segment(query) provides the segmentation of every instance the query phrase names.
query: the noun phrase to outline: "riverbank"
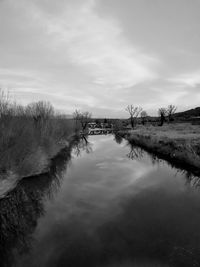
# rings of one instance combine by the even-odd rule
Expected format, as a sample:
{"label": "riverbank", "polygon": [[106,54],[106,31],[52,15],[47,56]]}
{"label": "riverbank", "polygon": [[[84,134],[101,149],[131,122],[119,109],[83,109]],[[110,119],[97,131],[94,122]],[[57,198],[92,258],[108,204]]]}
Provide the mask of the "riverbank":
{"label": "riverbank", "polygon": [[[18,172],[8,171],[3,177],[1,174],[0,185],[0,198],[1,198],[5,197],[8,193],[14,189],[20,180],[32,177],[37,177],[52,172],[52,168],[54,168],[55,162],[56,161],[64,156],[68,160],[69,156],[66,157],[66,151],[68,155],[69,154],[70,154],[73,147],[75,145],[80,142],[79,141],[80,137],[73,133],[58,143],[56,144],[52,144],[48,154],[40,148],[39,147],[40,152],[38,154],[38,150],[35,151],[35,154],[32,155],[31,162],[26,162],[27,165],[25,169],[28,170],[28,167],[32,166],[31,167],[28,172]],[[34,156],[36,162],[32,162]],[[23,168],[21,167],[19,166],[19,168]]]}
{"label": "riverbank", "polygon": [[187,169],[196,174],[200,174],[200,127],[197,125],[192,125],[187,123],[167,124],[161,127],[157,126],[158,127],[149,126],[145,127],[139,127],[134,130],[128,131],[119,131],[118,134],[126,139],[131,143],[137,145],[158,156],[163,159],[167,159],[170,163],[182,166]]}
{"label": "riverbank", "polygon": [[55,157],[63,148],[67,146],[70,141],[71,136],[75,133],[74,119],[68,119],[65,115],[59,114],[49,102],[41,101],[31,103],[25,106],[20,105],[10,99],[9,94],[0,89],[0,140],[0,196],[14,187],[18,181],[24,177],[28,177],[38,175],[45,172],[48,172],[51,159]]}

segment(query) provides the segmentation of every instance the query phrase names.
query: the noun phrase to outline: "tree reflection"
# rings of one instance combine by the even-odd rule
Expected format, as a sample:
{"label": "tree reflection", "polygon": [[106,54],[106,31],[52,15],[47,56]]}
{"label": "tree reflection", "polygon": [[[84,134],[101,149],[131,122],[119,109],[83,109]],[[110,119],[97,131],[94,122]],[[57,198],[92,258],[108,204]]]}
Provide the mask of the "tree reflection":
{"label": "tree reflection", "polygon": [[139,147],[134,145],[135,144],[129,144],[130,150],[128,154],[126,154],[127,157],[132,160],[137,159],[141,159],[144,155],[144,150]]}
{"label": "tree reflection", "polygon": [[0,200],[0,252],[1,266],[5,267],[14,265],[15,255],[26,253],[30,250],[32,241],[32,234],[36,229],[38,218],[45,214],[44,203],[45,198],[52,199],[60,187],[63,176],[71,159],[71,152],[74,146],[77,146],[79,139],[74,139],[68,147],[62,150],[56,158],[52,160],[49,173],[28,178],[23,179],[12,192],[9,193],[5,198]]}
{"label": "tree reflection", "polygon": [[75,154],[77,157],[82,155],[80,154],[84,151],[88,154],[92,152],[93,151],[92,149],[92,145],[88,140],[87,136],[84,135],[79,138],[78,138],[74,144],[73,149],[74,154]]}
{"label": "tree reflection", "polygon": [[1,266],[12,266],[13,258],[14,258],[13,249],[15,249],[17,253],[23,253],[29,251],[31,242],[31,236],[37,224],[37,220],[40,216],[44,214],[42,200],[44,193],[40,187],[31,189],[29,188],[22,182],[5,198],[0,201],[0,211],[1,209],[0,218],[0,244]]}
{"label": "tree reflection", "polygon": [[178,173],[184,175],[186,179],[186,184],[187,184],[198,189],[200,188],[200,175],[199,170],[194,169],[190,166],[186,166],[180,162],[175,161],[174,163],[172,159],[165,158],[163,155],[158,155],[154,153],[148,151],[132,143],[128,142],[127,141],[127,145],[130,149],[129,153],[125,155],[130,159],[133,160],[141,160],[146,154],[150,158],[153,165],[158,165],[164,162],[173,169],[175,169],[177,174]]}
{"label": "tree reflection", "polygon": [[114,136],[114,141],[115,139],[116,143],[121,144],[123,140],[123,139],[120,135],[116,134]]}

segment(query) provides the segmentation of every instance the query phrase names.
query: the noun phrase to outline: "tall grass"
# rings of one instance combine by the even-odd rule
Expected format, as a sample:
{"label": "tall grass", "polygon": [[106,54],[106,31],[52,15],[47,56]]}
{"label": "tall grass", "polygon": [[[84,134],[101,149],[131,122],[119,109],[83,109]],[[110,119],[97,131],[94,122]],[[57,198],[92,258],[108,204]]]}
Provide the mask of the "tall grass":
{"label": "tall grass", "polygon": [[118,134],[127,138],[130,142],[140,146],[157,155],[161,157],[165,158],[171,162],[184,167],[191,171],[193,173],[199,175],[200,171],[200,128],[196,125],[192,125],[189,123],[178,123],[174,124],[167,124],[162,127],[155,127],[151,126],[141,127],[136,128],[135,130],[130,132],[124,131],[119,132]]}
{"label": "tall grass", "polygon": [[65,141],[73,132],[74,128],[74,124],[73,120],[67,119],[63,116],[56,113],[53,107],[50,103],[41,101],[40,102],[32,103],[24,107],[10,100],[9,94],[1,90],[0,91],[0,174],[1,178],[6,178],[9,174],[14,173],[20,176],[28,176],[34,174],[40,173],[44,168],[48,166],[48,160],[54,156],[64,145]]}

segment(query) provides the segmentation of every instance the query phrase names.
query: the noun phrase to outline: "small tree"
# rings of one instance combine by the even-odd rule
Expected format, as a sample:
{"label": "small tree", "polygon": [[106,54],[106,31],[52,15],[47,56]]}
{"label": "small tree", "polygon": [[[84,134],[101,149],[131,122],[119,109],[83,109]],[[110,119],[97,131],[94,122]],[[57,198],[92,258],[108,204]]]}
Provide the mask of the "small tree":
{"label": "small tree", "polygon": [[167,110],[164,108],[160,108],[158,111],[158,113],[160,117],[160,126],[162,126],[166,120]]}
{"label": "small tree", "polygon": [[73,114],[73,118],[75,121],[75,131],[77,131],[79,127],[78,124],[79,121],[81,116],[81,112],[79,110],[75,110],[75,112]]}
{"label": "small tree", "polygon": [[169,105],[167,109],[167,113],[168,119],[169,122],[173,121],[173,116],[177,109],[178,108],[174,105]]}
{"label": "small tree", "polygon": [[112,126],[114,127],[112,127],[115,133],[116,133],[122,129],[123,127],[122,120],[118,119],[112,121]]}
{"label": "small tree", "polygon": [[143,110],[140,115],[141,117],[141,121],[144,126],[147,120],[147,116],[148,116],[146,111]]}
{"label": "small tree", "polygon": [[82,112],[78,110],[75,110],[74,114],[73,112],[73,116],[76,122],[76,126],[79,121],[83,131],[86,130],[87,126],[91,119],[91,113],[90,113],[86,111],[87,112]]}
{"label": "small tree", "polygon": [[33,118],[36,125],[41,124],[45,124],[48,120],[54,116],[54,109],[52,105],[48,102],[43,101],[39,101],[39,102],[32,103],[28,105],[26,109],[26,113]]}
{"label": "small tree", "polygon": [[90,113],[86,111],[87,112],[82,112],[80,117],[80,121],[82,128],[83,131],[86,129],[87,125],[90,121],[91,119],[91,113]]}
{"label": "small tree", "polygon": [[0,87],[0,119],[3,119],[4,115],[5,116],[9,113],[10,105],[10,97],[8,92],[6,91],[7,92],[3,91]]}
{"label": "small tree", "polygon": [[136,121],[137,117],[138,117],[142,110],[142,108],[138,106],[135,106],[135,107],[131,104],[132,105],[128,105],[125,110],[130,114],[131,127],[134,128]]}

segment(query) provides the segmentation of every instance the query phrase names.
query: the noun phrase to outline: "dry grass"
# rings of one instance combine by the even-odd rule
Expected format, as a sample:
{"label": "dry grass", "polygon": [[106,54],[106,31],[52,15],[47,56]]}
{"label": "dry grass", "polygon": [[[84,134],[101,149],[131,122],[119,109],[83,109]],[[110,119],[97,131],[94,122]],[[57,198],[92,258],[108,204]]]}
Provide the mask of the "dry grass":
{"label": "dry grass", "polygon": [[[6,94],[0,90],[0,167],[0,176],[1,180],[7,179],[9,175],[15,174],[16,177],[23,177],[37,174],[44,171],[48,166],[49,160],[58,153],[59,150],[65,145],[65,141],[74,131],[74,121],[55,114],[54,110],[50,103],[42,102],[33,103],[25,107],[18,105],[10,100],[7,94]],[[1,190],[1,182],[0,187],[0,192]]]}
{"label": "dry grass", "polygon": [[150,126],[146,127],[139,126],[134,130],[128,132],[121,132],[121,135],[127,138],[131,142],[133,142],[145,148],[154,153],[158,154],[167,158],[171,160],[175,163],[183,163],[191,167],[195,168],[200,169],[200,127],[197,125],[192,125],[188,123],[181,123],[177,124],[167,124],[161,127],[157,126],[157,127]]}
{"label": "dry grass", "polygon": [[140,127],[135,131],[144,132],[149,132],[154,135],[161,137],[166,137],[174,139],[183,139],[188,140],[195,139],[199,139],[200,135],[200,126],[196,125],[193,125],[189,123],[176,123],[172,124],[166,124],[161,127],[157,126],[155,127],[151,126],[147,127]]}

